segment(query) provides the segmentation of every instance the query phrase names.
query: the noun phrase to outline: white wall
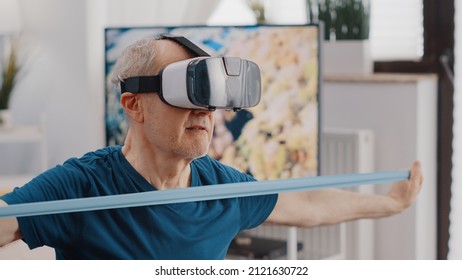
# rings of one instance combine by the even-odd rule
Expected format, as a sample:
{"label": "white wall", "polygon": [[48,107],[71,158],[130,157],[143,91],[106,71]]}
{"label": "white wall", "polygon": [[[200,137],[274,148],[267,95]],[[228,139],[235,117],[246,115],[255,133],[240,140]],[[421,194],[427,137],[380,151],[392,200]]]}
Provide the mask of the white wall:
{"label": "white wall", "polygon": [[59,163],[71,156],[78,156],[102,143],[98,123],[103,121],[95,108],[94,104],[100,102],[101,93],[89,92],[88,62],[87,58],[86,1],[66,0],[20,0],[24,20],[21,49],[26,55],[23,74],[12,100],[13,120],[15,124],[37,124],[41,114],[45,114],[47,119],[46,123],[48,132],[49,164]]}
{"label": "white wall", "polygon": [[[375,220],[375,235],[374,258],[383,260],[422,259],[431,260],[436,258],[436,226],[437,222],[436,211],[436,194],[437,122],[437,80],[435,75],[390,75],[377,74],[369,76],[357,77],[352,79],[330,78],[324,84],[321,101],[322,113],[321,119],[325,128],[366,129],[374,132],[375,160],[374,165],[377,171],[408,170],[414,160],[419,160],[422,165],[422,171],[424,179],[422,190],[413,206],[399,214],[391,217]],[[376,193],[384,194],[388,191],[390,184],[373,186]]]}

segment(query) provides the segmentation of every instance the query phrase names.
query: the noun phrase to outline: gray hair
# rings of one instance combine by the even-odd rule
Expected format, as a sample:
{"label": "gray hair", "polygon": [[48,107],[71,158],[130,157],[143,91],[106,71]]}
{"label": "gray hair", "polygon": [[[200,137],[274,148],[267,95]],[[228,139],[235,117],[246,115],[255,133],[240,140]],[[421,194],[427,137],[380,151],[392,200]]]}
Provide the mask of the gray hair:
{"label": "gray hair", "polygon": [[156,60],[157,46],[158,38],[149,38],[140,40],[129,46],[124,50],[118,59],[111,72],[110,81],[114,84],[118,84],[126,78],[136,76],[140,76],[155,75],[161,69],[157,69],[158,62]]}

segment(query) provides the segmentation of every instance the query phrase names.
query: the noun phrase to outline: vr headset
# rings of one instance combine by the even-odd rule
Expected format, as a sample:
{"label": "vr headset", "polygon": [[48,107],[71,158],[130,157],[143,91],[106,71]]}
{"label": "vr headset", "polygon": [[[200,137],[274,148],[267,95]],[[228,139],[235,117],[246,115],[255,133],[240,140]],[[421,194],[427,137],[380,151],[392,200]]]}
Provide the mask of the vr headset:
{"label": "vr headset", "polygon": [[190,109],[205,109],[210,110],[221,109],[238,110],[255,106],[259,103],[261,96],[261,83],[260,70],[256,63],[236,57],[213,57],[184,37],[167,34],[159,36],[159,39],[166,39],[174,41],[185,48],[196,57],[173,63],[165,67],[157,76],[141,76],[128,78],[121,82],[121,92],[142,93],[157,93],[163,102],[172,106]]}

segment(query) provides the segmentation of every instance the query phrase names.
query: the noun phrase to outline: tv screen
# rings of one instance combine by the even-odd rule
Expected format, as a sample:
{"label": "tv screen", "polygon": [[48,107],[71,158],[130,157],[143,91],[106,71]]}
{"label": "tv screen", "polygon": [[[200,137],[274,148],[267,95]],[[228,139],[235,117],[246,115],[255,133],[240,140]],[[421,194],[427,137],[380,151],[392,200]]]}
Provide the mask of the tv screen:
{"label": "tv screen", "polygon": [[[163,33],[170,33],[185,36],[208,52],[213,56],[236,56],[256,62],[261,69],[262,97],[258,106],[237,112],[220,110],[215,111],[215,126],[213,139],[209,152],[210,156],[251,175],[260,180],[267,180],[316,176],[319,172],[319,150],[320,106],[319,102],[320,80],[320,34],[318,25],[259,25],[255,26],[214,27],[209,26],[161,27],[107,28],[105,32],[105,53],[106,77],[109,77],[111,69],[123,49],[139,39],[156,36]],[[120,88],[107,83],[105,113],[107,145],[123,144],[128,127],[120,105]]]}

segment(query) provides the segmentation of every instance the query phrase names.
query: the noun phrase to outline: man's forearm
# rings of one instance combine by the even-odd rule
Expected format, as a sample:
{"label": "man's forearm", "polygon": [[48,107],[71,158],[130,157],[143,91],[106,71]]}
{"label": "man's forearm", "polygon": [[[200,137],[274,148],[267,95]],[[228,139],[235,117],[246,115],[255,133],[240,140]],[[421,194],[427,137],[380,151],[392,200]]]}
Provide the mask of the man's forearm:
{"label": "man's forearm", "polygon": [[328,225],[363,218],[377,218],[386,217],[398,213],[402,210],[393,199],[388,196],[376,195],[366,195],[345,190],[331,189],[329,190],[320,190],[305,192],[285,193],[279,195],[278,202],[273,212],[267,221],[274,223],[303,227],[311,227],[323,225]]}
{"label": "man's forearm", "polygon": [[297,192],[280,194],[276,206],[266,222],[296,226],[305,227],[334,224],[346,221],[364,218],[378,218],[390,216],[399,213],[413,204],[422,187],[423,178],[419,161],[415,161],[411,168],[409,179],[397,182],[392,185],[387,195],[367,195],[350,191],[337,189],[329,189],[304,192]]}

